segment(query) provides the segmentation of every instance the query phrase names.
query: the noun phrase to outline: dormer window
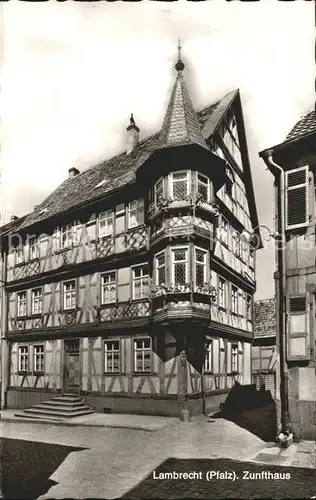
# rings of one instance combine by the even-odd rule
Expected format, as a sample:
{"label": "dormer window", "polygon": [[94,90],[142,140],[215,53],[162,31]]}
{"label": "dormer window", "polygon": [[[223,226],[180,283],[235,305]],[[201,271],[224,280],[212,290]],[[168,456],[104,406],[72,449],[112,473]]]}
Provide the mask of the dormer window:
{"label": "dormer window", "polygon": [[171,197],[175,199],[176,200],[182,200],[186,198],[189,194],[189,172],[187,171],[180,171],[178,172],[173,172],[171,175]]}
{"label": "dormer window", "polygon": [[113,233],[113,214],[112,210],[108,210],[108,211],[101,212],[99,215],[99,236],[100,238],[112,235]]}
{"label": "dormer window", "polygon": [[72,224],[67,224],[61,227],[60,236],[60,247],[61,249],[65,249],[71,247],[73,243],[73,228]]}
{"label": "dormer window", "polygon": [[197,176],[197,195],[198,193],[200,199],[204,202],[208,202],[210,199],[210,179],[202,174],[198,173]]}
{"label": "dormer window", "polygon": [[100,188],[101,187],[105,185],[109,182],[108,179],[105,179],[101,180],[95,187],[94,185],[94,189]]}
{"label": "dormer window", "polygon": [[163,178],[161,178],[155,183],[154,188],[154,203],[157,203],[161,197],[162,198],[164,195],[164,189],[163,182]]}
{"label": "dormer window", "polygon": [[144,201],[143,199],[139,199],[129,203],[128,208],[128,228],[130,229],[138,226],[144,224]]}

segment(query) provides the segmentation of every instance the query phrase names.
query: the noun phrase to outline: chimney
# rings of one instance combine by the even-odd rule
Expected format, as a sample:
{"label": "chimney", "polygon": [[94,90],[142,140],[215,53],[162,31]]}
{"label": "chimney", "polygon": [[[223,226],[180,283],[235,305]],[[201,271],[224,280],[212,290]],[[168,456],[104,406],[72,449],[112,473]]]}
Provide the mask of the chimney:
{"label": "chimney", "polygon": [[14,215],[13,214],[10,218],[10,221],[13,222],[18,220],[20,218],[18,216]]}
{"label": "chimney", "polygon": [[79,174],[80,172],[77,168],[73,167],[69,169],[68,172],[69,176],[68,174],[69,179],[71,177],[73,177]]}
{"label": "chimney", "polygon": [[132,113],[130,119],[130,124],[127,128],[127,146],[126,153],[129,154],[132,152],[138,143],[139,137],[139,129],[136,125]]}

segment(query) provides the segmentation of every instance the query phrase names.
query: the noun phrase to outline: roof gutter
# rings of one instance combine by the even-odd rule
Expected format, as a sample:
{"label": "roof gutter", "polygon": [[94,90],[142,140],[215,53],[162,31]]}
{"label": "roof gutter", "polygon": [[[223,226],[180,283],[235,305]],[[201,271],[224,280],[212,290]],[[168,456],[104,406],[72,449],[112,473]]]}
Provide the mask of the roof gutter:
{"label": "roof gutter", "polygon": [[262,156],[267,166],[272,173],[277,178],[276,172],[279,172],[279,179],[276,178],[277,186],[279,181],[279,189],[277,189],[277,207],[278,243],[277,251],[278,283],[278,298],[277,302],[278,316],[279,349],[280,355],[280,385],[281,407],[281,422],[282,426],[281,433],[287,438],[290,434],[289,401],[288,390],[287,344],[287,325],[286,302],[286,276],[285,253],[286,236],[285,233],[285,172],[281,166],[274,162],[271,149],[266,155],[263,151]]}

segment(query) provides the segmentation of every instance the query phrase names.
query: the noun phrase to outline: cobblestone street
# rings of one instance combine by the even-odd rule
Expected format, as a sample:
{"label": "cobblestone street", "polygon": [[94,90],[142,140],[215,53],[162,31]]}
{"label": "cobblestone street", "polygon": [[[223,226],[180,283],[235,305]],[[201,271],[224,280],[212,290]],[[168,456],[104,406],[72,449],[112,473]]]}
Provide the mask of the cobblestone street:
{"label": "cobblestone street", "polygon": [[[270,497],[275,498],[304,498],[316,494],[316,479],[314,470],[284,468],[238,462],[245,461],[265,448],[266,444],[256,436],[228,421],[220,419],[208,423],[203,417],[186,424],[178,421],[162,429],[151,431],[103,427],[74,427],[18,422],[1,422],[0,427],[0,436],[4,442],[14,441],[14,451],[19,460],[14,461],[8,452],[8,442],[6,455],[2,452],[2,458],[8,457],[9,463],[4,465],[7,476],[11,469],[11,483],[6,482],[16,493],[18,484],[27,486],[31,494],[24,493],[27,498],[118,498],[125,495],[125,498],[227,498],[231,497],[248,498]],[[291,471],[292,479],[285,481],[250,480],[246,481],[216,480],[210,483],[205,480],[205,472],[210,469],[223,471],[226,469],[232,471],[248,470],[255,471],[267,470],[281,472]],[[182,472],[202,471],[203,480],[153,480],[153,470],[157,474],[161,471],[170,472],[174,471]],[[34,483],[40,479],[41,483],[34,490]],[[130,415],[131,425],[138,420]]]}

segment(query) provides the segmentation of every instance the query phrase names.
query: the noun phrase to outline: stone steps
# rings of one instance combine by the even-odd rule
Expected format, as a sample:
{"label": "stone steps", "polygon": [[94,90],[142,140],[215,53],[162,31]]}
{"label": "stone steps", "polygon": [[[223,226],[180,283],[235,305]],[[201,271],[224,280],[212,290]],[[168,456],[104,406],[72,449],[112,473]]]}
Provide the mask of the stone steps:
{"label": "stone steps", "polygon": [[67,420],[71,418],[82,416],[94,413],[90,406],[86,402],[84,398],[74,395],[70,395],[62,395],[43,402],[30,408],[24,409],[15,413],[15,417],[23,418],[46,419],[57,422]]}

